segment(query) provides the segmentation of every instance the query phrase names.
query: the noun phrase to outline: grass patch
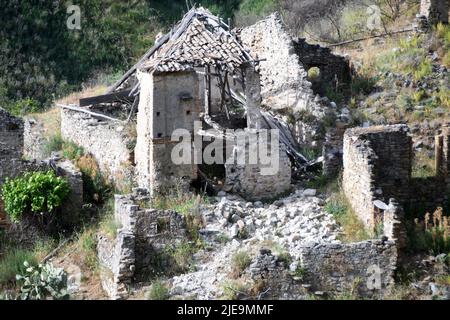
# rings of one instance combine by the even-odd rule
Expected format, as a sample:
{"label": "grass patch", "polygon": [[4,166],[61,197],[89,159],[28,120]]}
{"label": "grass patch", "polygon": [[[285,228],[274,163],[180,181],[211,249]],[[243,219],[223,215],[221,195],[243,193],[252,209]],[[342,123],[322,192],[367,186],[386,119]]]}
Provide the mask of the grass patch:
{"label": "grass patch", "polygon": [[75,245],[76,251],[78,254],[78,262],[86,269],[90,271],[97,271],[99,264],[98,265],[97,248],[97,230],[93,227],[89,227],[91,228],[86,228],[82,231],[78,233],[76,238]]}
{"label": "grass patch", "polygon": [[26,261],[31,265],[37,265],[39,261],[34,251],[25,249],[15,248],[10,248],[0,260],[0,286],[14,286],[16,280],[15,279],[16,275],[25,273],[25,267],[23,263]]}
{"label": "grass patch", "polygon": [[435,160],[433,155],[431,158],[425,149],[424,151],[416,152],[414,156],[412,168],[412,177],[415,178],[422,178],[433,177],[436,175]]}
{"label": "grass patch", "polygon": [[247,252],[243,251],[238,251],[240,252],[235,253],[232,258],[232,274],[234,278],[239,278],[243,271],[244,271],[249,267],[252,261],[251,257],[250,256]]}
{"label": "grass patch", "polygon": [[59,133],[49,137],[45,145],[44,146],[44,152],[46,156],[50,156],[52,152],[54,152],[61,151],[63,147],[64,143],[64,141],[60,133]]}
{"label": "grass patch", "polygon": [[161,281],[157,280],[152,283],[152,284],[147,294],[147,299],[150,300],[167,300],[169,297],[169,290],[165,284]]}
{"label": "grass patch", "polygon": [[340,224],[343,229],[343,233],[340,237],[340,240],[346,243],[357,242],[367,240],[373,238],[373,236],[365,227],[361,220],[360,220],[352,209],[350,204],[342,191],[341,191],[332,195],[325,206],[325,211],[330,214],[335,218],[336,222]]}
{"label": "grass patch", "polygon": [[326,193],[324,194],[332,193],[337,191],[339,187],[338,181],[339,179],[330,177],[321,173],[318,173],[310,180],[306,183],[307,188],[316,189],[321,193]]}
{"label": "grass patch", "polygon": [[114,212],[114,198],[110,198],[105,204],[105,205],[103,209],[104,214],[99,224],[99,230],[105,235],[112,239],[115,239],[117,235],[117,231],[121,226],[119,222],[115,219]]}
{"label": "grass patch", "polygon": [[251,290],[250,286],[241,279],[237,279],[239,280],[233,280],[225,281],[222,285],[223,290],[223,294],[222,299],[225,300],[238,300],[249,296],[249,291]]}

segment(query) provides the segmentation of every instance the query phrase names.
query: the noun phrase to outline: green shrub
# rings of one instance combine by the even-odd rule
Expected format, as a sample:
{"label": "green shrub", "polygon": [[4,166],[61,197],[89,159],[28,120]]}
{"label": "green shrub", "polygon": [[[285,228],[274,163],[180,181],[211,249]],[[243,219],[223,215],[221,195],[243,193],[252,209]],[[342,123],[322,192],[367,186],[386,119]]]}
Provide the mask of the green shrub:
{"label": "green shrub", "polygon": [[6,253],[0,260],[0,285],[4,285],[10,283],[14,283],[16,274],[23,274],[26,268],[23,263],[27,260],[30,264],[35,265],[38,263],[36,259],[35,255],[32,250],[18,249],[9,249]]}
{"label": "green shrub", "polygon": [[148,300],[165,300],[169,298],[169,291],[167,287],[163,282],[158,280],[158,281],[153,282],[147,295]]}
{"label": "green shrub", "polygon": [[16,276],[16,280],[22,284],[20,290],[20,296],[21,300],[43,300],[49,297],[57,300],[66,299],[70,296],[67,291],[67,273],[61,268],[55,268],[51,263],[44,264],[40,264],[37,266],[32,266],[26,260],[24,263],[25,268],[25,272]]}
{"label": "green shrub", "polygon": [[321,73],[319,68],[317,67],[313,67],[308,70],[308,79],[312,81],[315,81],[319,79]]}
{"label": "green shrub", "polygon": [[44,147],[44,151],[47,156],[50,156],[52,152],[61,151],[63,147],[64,143],[64,141],[61,135],[62,134],[55,134],[48,139]]}
{"label": "green shrub", "polygon": [[193,255],[197,250],[196,246],[191,243],[186,241],[182,241],[170,250],[170,255],[175,263],[175,268],[181,272],[190,270],[193,265],[194,260],[193,259]]}
{"label": "green shrub", "polygon": [[12,114],[16,116],[22,116],[29,113],[34,113],[42,110],[43,109],[39,103],[35,100],[30,98],[26,98],[26,99],[19,100],[15,102],[10,102],[6,107],[7,110]]}
{"label": "green shrub", "polygon": [[2,198],[4,202],[6,212],[13,221],[18,222],[23,214],[29,211],[33,213],[42,214],[50,213],[60,207],[70,192],[70,188],[68,183],[63,177],[57,177],[53,171],[45,172],[26,172],[23,176],[13,179],[6,179],[2,189]]}
{"label": "green shrub", "polygon": [[233,271],[236,275],[240,275],[243,271],[249,267],[252,261],[252,260],[248,253],[244,251],[240,251],[233,255],[232,260],[232,265]]}
{"label": "green shrub", "polygon": [[79,254],[80,262],[83,265],[88,269],[92,271],[96,270],[98,266],[97,247],[97,233],[95,229],[91,228],[88,228],[77,234],[76,249]]}
{"label": "green shrub", "polygon": [[66,158],[70,160],[77,160],[84,155],[84,149],[80,146],[72,142],[64,142],[62,147],[63,155]]}

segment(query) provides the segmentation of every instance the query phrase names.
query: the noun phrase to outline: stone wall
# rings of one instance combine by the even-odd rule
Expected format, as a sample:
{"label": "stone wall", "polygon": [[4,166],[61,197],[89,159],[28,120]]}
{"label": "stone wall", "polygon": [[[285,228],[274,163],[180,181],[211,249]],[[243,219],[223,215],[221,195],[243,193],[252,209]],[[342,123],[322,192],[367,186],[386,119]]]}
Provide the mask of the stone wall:
{"label": "stone wall", "polygon": [[24,125],[22,120],[11,115],[0,107],[0,185],[5,177],[9,176],[16,171],[18,166],[22,160],[23,152],[23,145]]}
{"label": "stone wall", "polygon": [[[383,218],[387,213],[385,209],[390,201],[398,202],[398,206],[409,212],[423,214],[427,211],[433,211],[438,207],[446,207],[449,199],[448,192],[450,184],[450,130],[447,126],[435,131],[440,133],[435,139],[436,176],[427,177],[411,177],[411,170],[413,156],[412,147],[412,141],[406,125],[394,125],[350,129],[346,131],[344,141],[344,162],[343,189],[354,210],[367,226],[373,227],[378,223],[383,222]],[[385,224],[385,228],[391,228]]]}
{"label": "stone wall", "polygon": [[162,261],[154,261],[161,258],[160,254],[167,248],[186,238],[186,225],[183,216],[173,211],[158,210],[141,208],[137,203],[143,203],[149,200],[147,190],[136,190],[135,194],[125,196],[115,195],[115,220],[119,226],[116,238],[112,239],[105,235],[99,235],[97,248],[101,271],[102,286],[112,299],[121,299],[127,297],[127,286],[131,285],[134,280],[152,273],[156,264]]}
{"label": "stone wall", "polygon": [[299,39],[294,42],[295,51],[306,71],[313,67],[316,67],[320,69],[320,75],[318,79],[312,82],[312,88],[316,94],[317,93],[323,96],[326,94],[326,90],[332,88],[345,88],[351,83],[351,69],[349,60],[342,56],[332,53],[329,48],[322,47],[319,45],[312,45],[307,43],[305,39]]}
{"label": "stone wall", "polygon": [[312,144],[316,140],[322,140],[320,123],[329,111],[327,107],[313,92],[311,83],[307,79],[307,73],[297,53],[294,41],[283,23],[279,14],[275,13],[263,20],[240,31],[240,36],[243,43],[260,61],[259,69],[261,81],[262,104],[271,109],[279,111],[287,111],[294,116],[297,127],[293,128],[293,132],[300,143]]}
{"label": "stone wall", "polygon": [[338,127],[332,128],[326,133],[325,138],[322,149],[323,163],[323,174],[326,176],[333,177],[337,176],[343,167],[343,139],[346,128],[342,126]]}
{"label": "stone wall", "polygon": [[396,269],[397,259],[397,251],[395,242],[390,241],[386,242],[376,240],[347,244],[315,244],[304,246],[301,251],[301,265],[305,272],[304,281],[312,285],[314,290],[349,293],[355,287],[358,293],[363,296],[370,296],[379,297],[389,289],[394,283],[394,273]]}
{"label": "stone wall", "polygon": [[132,145],[133,139],[123,126],[113,122],[98,120],[86,114],[65,109],[61,109],[61,132],[63,139],[73,142],[82,147],[86,152],[91,154],[97,161],[103,174],[114,182],[118,187],[130,181],[133,174],[134,151],[129,147]]}
{"label": "stone wall", "polygon": [[420,15],[425,16],[430,24],[434,25],[440,22],[447,23],[449,22],[449,9],[450,9],[448,0],[421,0]]}
{"label": "stone wall", "polygon": [[[63,228],[70,227],[79,220],[79,215],[83,202],[83,185],[81,173],[71,162],[62,160],[58,158],[53,158],[42,160],[36,160],[28,161],[23,159],[24,155],[24,126],[22,120],[14,117],[0,108],[0,187],[6,178],[14,178],[28,171],[39,171],[54,170],[58,176],[66,178],[72,191],[63,205],[64,213],[59,222]],[[24,241],[33,241],[29,233],[24,232],[24,228],[29,228],[23,225],[12,226],[11,234],[14,234]],[[25,125],[30,127],[30,122]]]}
{"label": "stone wall", "polygon": [[[257,131],[246,131],[245,145],[234,144],[235,146],[232,157],[227,160],[225,166],[226,181],[225,183],[232,191],[237,193],[249,200],[263,200],[272,199],[289,191],[291,187],[291,163],[286,152],[284,145],[280,143],[278,150],[272,150],[272,144],[269,140],[267,144],[267,154],[264,149],[262,154],[266,153],[271,160],[273,152],[278,153],[273,157],[274,163],[272,164],[265,163],[261,157],[255,158],[253,162],[251,157],[260,155],[261,149],[258,150],[258,140]],[[244,163],[238,160],[241,154]]]}
{"label": "stone wall", "polygon": [[344,139],[344,154],[343,163],[344,167],[343,180],[343,189],[356,213],[366,225],[373,228],[377,223],[376,218],[374,201],[378,200],[386,203],[393,197],[403,205],[410,199],[409,186],[411,181],[412,147],[411,138],[408,134],[408,129],[406,125],[395,125],[364,128],[356,128],[347,130]]}
{"label": "stone wall", "polygon": [[28,159],[32,159],[43,160],[49,156],[46,151],[46,145],[48,141],[45,137],[45,129],[43,124],[34,119],[30,118],[26,118],[24,122],[24,157]]}

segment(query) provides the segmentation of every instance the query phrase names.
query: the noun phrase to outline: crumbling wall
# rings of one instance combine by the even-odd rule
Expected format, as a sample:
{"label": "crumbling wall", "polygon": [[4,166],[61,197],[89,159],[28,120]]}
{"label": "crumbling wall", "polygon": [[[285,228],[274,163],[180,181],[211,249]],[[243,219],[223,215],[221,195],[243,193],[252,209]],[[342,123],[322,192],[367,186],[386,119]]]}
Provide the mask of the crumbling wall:
{"label": "crumbling wall", "polygon": [[320,120],[327,116],[329,111],[318,96],[317,98],[311,88],[312,84],[307,79],[307,73],[297,54],[293,40],[282,21],[280,15],[276,13],[261,21],[242,30],[240,36],[242,41],[260,61],[259,70],[261,77],[261,86],[262,104],[274,110],[290,112],[295,118],[293,130],[299,142],[310,144],[316,140],[322,140]]}
{"label": "crumbling wall", "polygon": [[47,140],[45,137],[45,129],[43,124],[34,119],[30,118],[26,118],[24,122],[24,157],[28,159],[33,159],[42,160],[49,156],[46,153],[46,148]]}
{"label": "crumbling wall", "polygon": [[449,22],[449,0],[421,0],[420,11],[420,15],[425,16],[428,20],[428,24],[435,25],[440,22],[445,23]]}
{"label": "crumbling wall", "polygon": [[305,70],[315,67],[319,68],[320,72],[320,75],[317,81],[312,81],[312,88],[314,92],[321,95],[325,95],[327,89],[345,88],[351,83],[351,72],[350,63],[348,59],[342,56],[332,53],[330,49],[317,45],[308,44],[305,39],[299,38],[294,43],[295,50]]}
{"label": "crumbling wall", "polygon": [[115,195],[115,219],[118,226],[117,235],[115,239],[99,234],[97,246],[99,261],[102,268],[101,273],[102,285],[104,289],[112,299],[121,299],[127,297],[127,286],[131,285],[134,279],[145,276],[153,272],[156,265],[160,265],[164,263],[161,259],[161,253],[167,248],[186,238],[186,224],[183,216],[173,211],[167,210],[158,210],[141,208],[137,203],[142,203],[149,200],[147,190],[137,190],[133,195]]}
{"label": "crumbling wall", "polygon": [[326,134],[322,149],[323,161],[323,174],[326,176],[333,177],[337,176],[343,167],[343,138],[346,130],[346,126],[339,126],[330,129]]}
{"label": "crumbling wall", "polygon": [[65,140],[73,142],[82,147],[86,152],[91,154],[97,161],[103,174],[114,182],[120,187],[124,184],[132,180],[133,170],[133,150],[130,150],[133,138],[128,134],[123,126],[112,122],[98,120],[85,113],[77,112],[61,108],[61,132],[62,136]]}
{"label": "crumbling wall", "polygon": [[303,291],[300,283],[294,280],[288,269],[285,265],[285,262],[281,259],[273,254],[270,250],[263,248],[253,260],[249,267],[250,278],[257,283],[263,283],[266,288],[271,288],[260,297],[268,300],[272,299],[295,300],[299,300],[303,298],[302,295]]}
{"label": "crumbling wall", "polygon": [[188,136],[193,138],[194,132],[194,121],[198,121],[201,108],[198,78],[194,71],[185,73],[163,74],[159,75],[143,73],[138,74],[141,87],[137,126],[138,135],[136,149],[137,178],[139,186],[147,188],[153,192],[174,183],[173,178],[179,178],[186,177],[194,180],[197,176],[197,168],[193,160],[193,151],[190,163],[186,164],[175,164],[171,158],[172,149],[179,141],[171,141],[172,134],[178,129],[184,129]]}
{"label": "crumbling wall", "polygon": [[356,128],[347,130],[344,139],[344,158],[343,189],[356,213],[366,225],[373,228],[380,221],[376,221],[374,200],[379,200],[387,203],[390,198],[394,198],[403,205],[409,200],[409,189],[411,178],[411,166],[412,162],[411,139],[408,135],[408,129],[406,125],[395,125],[391,126],[382,126],[366,128]]}
{"label": "crumbling wall", "polygon": [[[284,145],[280,143],[278,150],[269,139],[267,142],[267,153],[263,150],[259,149],[259,137],[256,131],[247,131],[243,134],[245,137],[245,144],[235,143],[235,147],[232,155],[225,163],[226,180],[225,184],[230,187],[232,191],[237,193],[250,200],[257,200],[270,199],[284,194],[290,190],[291,186],[291,164],[285,149]],[[274,161],[273,163],[266,163],[261,156],[261,150],[268,155],[269,162]],[[241,157],[245,161],[240,161]]]}
{"label": "crumbling wall", "polygon": [[388,290],[394,283],[394,273],[396,269],[397,259],[397,251],[395,242],[391,241],[385,242],[377,240],[346,244],[312,244],[304,246],[301,250],[301,265],[305,272],[304,281],[312,285],[314,290],[349,293],[355,287],[358,293],[363,296],[380,296]]}
{"label": "crumbling wall", "polygon": [[99,235],[97,247],[99,261],[101,268],[101,282],[103,288],[111,299],[122,299],[127,297],[127,285],[131,284],[132,279],[134,272],[135,255],[134,248],[135,237],[131,232],[125,229],[120,229],[115,240],[103,235]]}
{"label": "crumbling wall", "polygon": [[16,171],[18,166],[22,160],[23,152],[23,145],[24,125],[22,120],[11,115],[0,107],[0,186],[5,178],[9,176]]}

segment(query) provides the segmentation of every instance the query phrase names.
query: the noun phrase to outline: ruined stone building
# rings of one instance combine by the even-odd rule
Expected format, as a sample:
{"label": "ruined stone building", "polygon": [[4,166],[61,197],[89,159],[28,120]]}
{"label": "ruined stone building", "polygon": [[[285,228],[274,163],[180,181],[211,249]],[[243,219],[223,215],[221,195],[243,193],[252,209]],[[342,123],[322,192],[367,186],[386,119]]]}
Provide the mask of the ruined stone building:
{"label": "ruined stone building", "polygon": [[444,127],[441,134],[435,137],[436,155],[436,172],[434,176],[426,177],[412,177],[412,165],[414,156],[412,139],[407,125],[392,125],[364,128],[354,128],[346,131],[344,141],[344,158],[343,189],[354,211],[365,225],[373,230],[384,226],[384,233],[392,238],[404,237],[404,230],[401,230],[401,223],[404,217],[404,211],[413,212],[417,211],[423,213],[428,210],[433,211],[440,206],[446,206],[449,200],[448,196],[449,184],[449,154],[450,150],[449,137],[449,127]]}
{"label": "ruined stone building", "polygon": [[[180,181],[192,181],[205,176],[204,172],[213,172],[211,179],[220,176],[222,188],[256,199],[271,198],[288,190],[291,182],[291,161],[298,165],[308,161],[298,153],[299,144],[320,147],[324,138],[323,120],[336,114],[328,102],[313,91],[312,84],[307,78],[307,67],[317,66],[319,58],[313,58],[315,52],[318,57],[333,57],[329,50],[293,39],[277,14],[243,30],[232,30],[219,18],[202,8],[192,8],[169,33],[158,38],[155,45],[112,87],[106,95],[80,100],[80,107],[66,106],[62,109],[62,120],[61,129],[63,137],[82,146],[96,158],[102,170],[117,183],[132,179],[139,186],[155,192]],[[192,161],[188,164],[174,164],[171,158],[172,151],[178,142],[171,139],[172,133],[178,129],[187,130],[192,138],[206,136],[228,142],[236,140],[236,135],[224,136],[225,129],[241,129],[248,138],[245,151],[235,145],[233,150],[223,148],[223,159],[230,160],[239,152],[245,152],[251,144],[249,136],[263,129],[281,129],[283,133],[279,154],[279,171],[273,176],[264,176],[259,158],[257,164],[242,166],[233,161],[227,161],[225,165],[209,167],[194,161],[199,148],[192,148]],[[348,63],[343,57],[336,57],[323,65],[322,77],[333,86],[335,81],[342,82],[349,76]],[[136,120],[135,132],[130,136],[128,126]],[[205,130],[215,130],[214,134],[205,134]],[[200,128],[194,128],[197,121],[201,122]],[[202,151],[208,146],[203,144]]]}

